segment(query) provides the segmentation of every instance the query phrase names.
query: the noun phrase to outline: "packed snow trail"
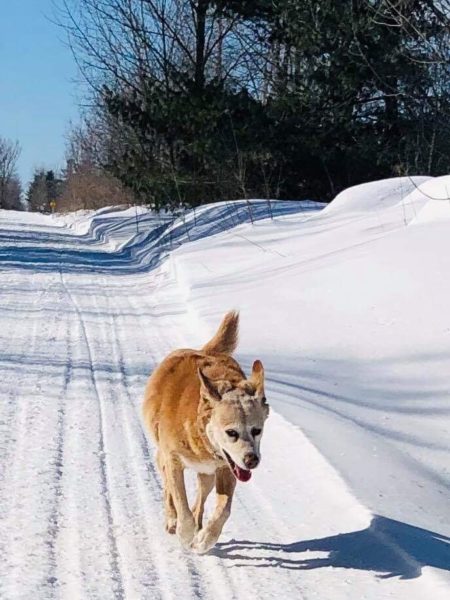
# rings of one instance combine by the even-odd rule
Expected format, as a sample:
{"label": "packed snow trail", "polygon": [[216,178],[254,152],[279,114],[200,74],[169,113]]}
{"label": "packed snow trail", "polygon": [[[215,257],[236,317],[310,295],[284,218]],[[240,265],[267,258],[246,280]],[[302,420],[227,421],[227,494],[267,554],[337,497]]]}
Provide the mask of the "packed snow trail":
{"label": "packed snow trail", "polygon": [[[120,269],[105,269],[101,245],[108,245],[108,253],[114,256],[115,248],[107,236],[78,235],[47,218],[25,215],[0,215],[0,227],[5,260],[0,266],[0,592],[1,600],[66,598],[71,599],[231,599],[258,598],[319,599],[437,599],[446,597],[445,583],[429,567],[443,567],[416,560],[416,554],[404,552],[405,539],[416,545],[432,544],[431,533],[371,514],[350,492],[340,477],[300,430],[272,411],[264,436],[262,464],[249,484],[239,485],[231,515],[216,549],[202,558],[182,550],[177,540],[164,532],[160,478],[155,469],[154,450],[141,426],[140,407],[145,382],[154,365],[172,349],[190,345],[190,313],[169,260],[153,270],[141,268],[143,254],[132,254],[120,256]],[[33,250],[45,248],[43,256]]]}

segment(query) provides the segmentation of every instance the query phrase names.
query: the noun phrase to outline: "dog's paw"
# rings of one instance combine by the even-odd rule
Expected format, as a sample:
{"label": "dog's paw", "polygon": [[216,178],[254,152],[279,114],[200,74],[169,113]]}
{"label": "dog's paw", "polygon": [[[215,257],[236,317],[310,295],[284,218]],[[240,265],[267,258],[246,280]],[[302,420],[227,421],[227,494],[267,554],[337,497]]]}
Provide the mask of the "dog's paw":
{"label": "dog's paw", "polygon": [[193,517],[182,520],[177,520],[176,527],[176,533],[181,543],[185,548],[189,548],[194,537],[195,531],[195,523]]}
{"label": "dog's paw", "polygon": [[198,554],[204,554],[208,552],[216,543],[219,536],[215,534],[206,528],[199,531],[195,536],[190,546],[192,551]]}
{"label": "dog's paw", "polygon": [[170,534],[174,534],[176,533],[177,523],[177,519],[175,518],[168,518],[166,521],[166,531]]}

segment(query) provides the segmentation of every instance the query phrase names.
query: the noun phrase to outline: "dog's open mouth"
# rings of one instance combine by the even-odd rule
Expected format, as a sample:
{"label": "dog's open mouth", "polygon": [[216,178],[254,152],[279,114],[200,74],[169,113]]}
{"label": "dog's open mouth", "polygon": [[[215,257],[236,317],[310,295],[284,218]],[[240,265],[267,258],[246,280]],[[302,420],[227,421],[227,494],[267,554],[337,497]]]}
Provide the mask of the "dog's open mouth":
{"label": "dog's open mouth", "polygon": [[249,481],[252,475],[251,471],[242,468],[237,465],[236,464],[225,450],[223,450],[225,456],[234,475],[239,481],[244,482]]}

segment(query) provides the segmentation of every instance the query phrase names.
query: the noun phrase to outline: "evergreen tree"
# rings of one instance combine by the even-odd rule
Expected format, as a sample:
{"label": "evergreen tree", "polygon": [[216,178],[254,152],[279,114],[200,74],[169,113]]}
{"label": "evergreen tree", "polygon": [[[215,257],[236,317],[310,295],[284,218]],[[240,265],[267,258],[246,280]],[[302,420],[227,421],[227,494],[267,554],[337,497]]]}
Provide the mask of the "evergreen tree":
{"label": "evergreen tree", "polygon": [[16,174],[13,174],[7,183],[5,192],[4,205],[4,209],[15,210],[24,210],[24,206],[22,202],[22,187],[21,182],[19,178]]}
{"label": "evergreen tree", "polygon": [[37,169],[34,173],[33,177],[28,187],[27,196],[27,201],[29,210],[33,211],[46,213],[51,212],[50,201],[57,199],[58,189],[60,184],[59,180],[56,180],[55,175],[53,171],[46,171],[43,169]]}
{"label": "evergreen tree", "polygon": [[[160,12],[151,1],[141,15],[134,0],[120,3],[122,11],[117,13],[117,1],[105,0],[99,8],[94,0],[78,0],[86,8],[75,29],[73,14],[69,31],[91,81],[95,72],[96,117],[100,124],[95,137],[96,164],[110,171],[144,200],[158,206],[192,205],[221,199],[254,196],[331,198],[345,186],[402,173],[442,174],[450,168],[450,137],[448,113],[450,98],[449,12],[436,0],[321,0],[168,0]],[[135,55],[126,59],[112,51],[110,31],[126,48],[136,48]],[[92,54],[92,47],[100,47],[102,51]],[[153,35],[148,35],[150,22]]]}

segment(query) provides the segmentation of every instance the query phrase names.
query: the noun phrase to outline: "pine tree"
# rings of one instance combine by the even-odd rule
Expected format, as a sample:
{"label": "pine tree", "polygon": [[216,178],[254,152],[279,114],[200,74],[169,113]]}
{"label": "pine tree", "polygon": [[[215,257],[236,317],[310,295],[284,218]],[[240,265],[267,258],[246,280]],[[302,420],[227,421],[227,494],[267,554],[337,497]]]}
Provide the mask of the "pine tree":
{"label": "pine tree", "polygon": [[[93,162],[111,172],[143,200],[159,207],[252,196],[331,198],[344,187],[361,182],[402,173],[442,174],[450,169],[450,94],[449,15],[437,0],[252,0],[194,0],[164,3],[166,12],[153,11],[149,2],[146,17],[157,34],[148,37],[148,25],[125,14],[118,15],[113,0],[105,0],[99,8],[94,0],[80,0],[87,15],[76,30],[76,40],[87,55],[86,68],[105,78],[103,87],[95,92],[98,103],[95,116],[101,123],[95,146],[101,159]],[[123,47],[140,49],[133,60],[122,61],[114,51],[107,55],[112,33],[123,41]],[[92,54],[91,49],[101,39],[104,43],[105,60]],[[173,51],[165,54],[168,42]]]}
{"label": "pine tree", "polygon": [[34,172],[33,177],[28,187],[26,198],[29,210],[39,212],[50,212],[49,202],[48,191],[46,179],[46,173],[43,169],[39,169]]}

